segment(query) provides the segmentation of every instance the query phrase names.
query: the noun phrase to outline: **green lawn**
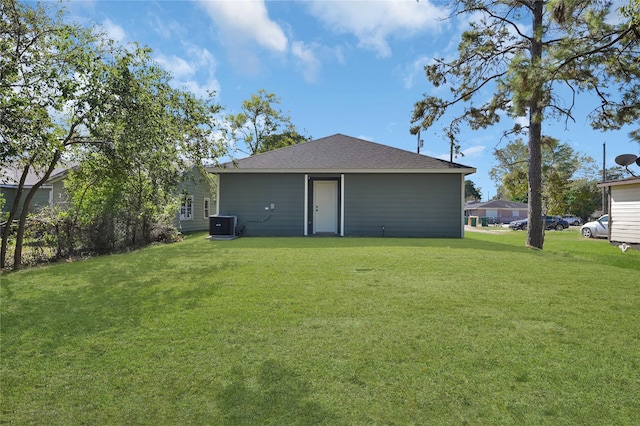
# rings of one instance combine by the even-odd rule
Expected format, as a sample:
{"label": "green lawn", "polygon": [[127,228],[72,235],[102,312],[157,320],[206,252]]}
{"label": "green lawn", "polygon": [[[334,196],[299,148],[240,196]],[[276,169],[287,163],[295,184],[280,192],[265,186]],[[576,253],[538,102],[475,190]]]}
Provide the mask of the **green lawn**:
{"label": "green lawn", "polygon": [[548,232],[544,252],[524,248],[525,232],[467,233],[466,239],[248,238],[214,243],[198,233],[177,244],[155,246],[126,255],[108,256],[1,275],[1,422],[20,424],[68,424],[354,425],[637,424],[640,418],[640,251],[624,252],[602,240],[585,240],[574,231]]}

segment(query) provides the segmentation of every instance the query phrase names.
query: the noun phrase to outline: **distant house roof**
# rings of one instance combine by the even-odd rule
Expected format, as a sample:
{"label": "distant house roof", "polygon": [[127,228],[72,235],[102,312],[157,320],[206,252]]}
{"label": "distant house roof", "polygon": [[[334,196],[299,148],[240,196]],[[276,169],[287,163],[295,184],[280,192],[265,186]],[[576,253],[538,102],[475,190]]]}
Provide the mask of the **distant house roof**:
{"label": "distant house roof", "polygon": [[[22,169],[17,168],[13,167],[7,167],[0,169],[0,186],[5,187],[17,187],[19,183],[22,173]],[[37,183],[41,179],[40,175],[30,170],[24,183],[25,187],[30,187]]]}
{"label": "distant house roof", "polygon": [[636,184],[640,183],[640,177],[629,177],[631,178],[627,178],[610,181],[604,182],[598,184],[598,187],[608,187],[622,185]]}
{"label": "distant house roof", "polygon": [[[0,169],[0,186],[9,188],[13,188],[18,186],[22,173],[22,168],[8,166]],[[31,187],[37,183],[45,173],[34,171],[32,168],[29,172],[25,181],[25,187]],[[56,175],[60,175],[68,170],[68,166],[64,165],[61,165],[53,170],[50,178],[45,185],[51,183],[51,181]]]}
{"label": "distant house roof", "polygon": [[529,204],[504,200],[492,200],[487,202],[470,202],[465,205],[465,209],[527,209]]}
{"label": "distant house roof", "polygon": [[476,169],[471,167],[434,158],[392,147],[340,134],[331,136],[259,154],[224,164],[220,167],[210,167],[209,172],[263,172],[267,171],[280,172],[334,172],[339,171],[383,173],[451,173],[468,174],[475,173]]}

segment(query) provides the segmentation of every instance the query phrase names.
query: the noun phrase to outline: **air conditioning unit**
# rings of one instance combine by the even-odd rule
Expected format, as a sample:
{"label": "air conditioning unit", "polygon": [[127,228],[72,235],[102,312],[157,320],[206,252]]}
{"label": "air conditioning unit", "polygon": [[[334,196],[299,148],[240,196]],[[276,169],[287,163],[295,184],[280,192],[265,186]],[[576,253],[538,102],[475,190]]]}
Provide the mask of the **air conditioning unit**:
{"label": "air conditioning unit", "polygon": [[210,216],[209,233],[210,236],[221,237],[235,237],[235,231],[237,223],[237,216]]}

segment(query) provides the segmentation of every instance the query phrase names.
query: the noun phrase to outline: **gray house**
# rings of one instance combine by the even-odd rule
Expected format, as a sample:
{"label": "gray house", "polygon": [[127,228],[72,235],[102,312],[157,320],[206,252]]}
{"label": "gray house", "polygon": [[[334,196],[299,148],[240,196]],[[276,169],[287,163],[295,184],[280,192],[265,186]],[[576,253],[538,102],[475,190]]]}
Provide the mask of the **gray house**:
{"label": "gray house", "polygon": [[[216,213],[212,210],[215,206],[209,184],[196,167],[192,167],[182,174],[178,187],[180,198],[180,204],[173,221],[175,227],[183,232],[203,231],[209,229],[209,216]],[[67,208],[69,201],[67,192],[65,188],[65,182],[74,166],[63,165],[54,170],[48,181],[39,188],[30,205],[30,212],[36,212],[47,206],[51,207],[56,206],[62,209]],[[12,168],[0,169],[0,194],[5,198],[5,205],[0,213],[5,213],[10,211],[15,199],[20,174],[20,170]],[[26,193],[40,178],[36,173],[30,173],[25,184],[25,192],[21,199],[24,200]]]}
{"label": "gray house", "polygon": [[218,175],[217,211],[220,216],[236,216],[237,230],[241,235],[262,236],[310,236],[315,235],[417,237],[446,237],[459,238],[464,236],[464,176],[475,172],[474,168],[343,135],[338,134],[242,159],[208,171]]}
{"label": "gray house", "polygon": [[183,174],[178,189],[180,192],[180,202],[179,209],[174,220],[174,224],[179,231],[186,232],[202,231],[209,229],[209,217],[214,214],[212,200],[214,201],[209,184],[196,167],[192,167],[191,169]]}
{"label": "gray house", "polygon": [[[15,202],[22,170],[14,167],[7,167],[0,169],[0,196],[4,197],[5,203],[4,207],[0,213],[6,213],[10,212]],[[44,184],[36,192],[30,204],[29,209],[30,212],[36,212],[45,207],[51,206],[53,201],[52,196],[52,186],[49,184]],[[42,177],[31,171],[27,177],[24,186],[24,190],[19,204],[18,215],[20,215],[26,194]]]}

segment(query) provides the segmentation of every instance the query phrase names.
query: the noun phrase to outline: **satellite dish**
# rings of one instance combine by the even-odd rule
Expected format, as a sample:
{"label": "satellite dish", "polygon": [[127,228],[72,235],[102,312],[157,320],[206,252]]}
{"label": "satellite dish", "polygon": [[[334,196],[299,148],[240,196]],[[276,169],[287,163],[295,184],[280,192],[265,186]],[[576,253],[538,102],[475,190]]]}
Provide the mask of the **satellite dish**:
{"label": "satellite dish", "polygon": [[626,167],[634,163],[635,162],[637,163],[640,158],[633,154],[623,154],[616,157],[615,161],[618,165]]}

